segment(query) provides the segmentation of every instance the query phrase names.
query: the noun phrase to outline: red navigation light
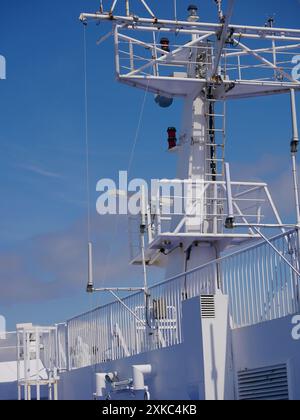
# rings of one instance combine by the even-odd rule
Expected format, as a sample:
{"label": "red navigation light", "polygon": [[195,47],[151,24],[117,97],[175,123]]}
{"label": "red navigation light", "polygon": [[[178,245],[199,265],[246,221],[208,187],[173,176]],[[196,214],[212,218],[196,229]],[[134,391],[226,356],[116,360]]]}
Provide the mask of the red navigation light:
{"label": "red navigation light", "polygon": [[172,127],[169,127],[167,131],[168,132],[168,136],[169,150],[174,149],[177,145],[177,138],[176,134],[177,132],[176,128]]}

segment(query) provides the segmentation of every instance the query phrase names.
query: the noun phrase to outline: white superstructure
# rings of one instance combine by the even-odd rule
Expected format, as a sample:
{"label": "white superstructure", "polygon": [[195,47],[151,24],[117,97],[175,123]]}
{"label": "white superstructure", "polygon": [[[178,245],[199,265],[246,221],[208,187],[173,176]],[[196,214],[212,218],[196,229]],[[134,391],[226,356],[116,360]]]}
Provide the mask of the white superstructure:
{"label": "white superstructure", "polygon": [[[83,14],[79,17],[85,26],[91,21],[100,21],[112,25],[115,53],[116,74],[118,81],[154,94],[159,106],[168,106],[178,97],[184,100],[183,121],[180,131],[172,127],[168,130],[170,152],[179,154],[176,179],[159,181],[155,196],[142,192],[143,208],[140,215],[131,219],[131,263],[143,267],[144,283],[142,288],[125,287],[120,278],[120,287],[99,289],[93,278],[92,244],[89,244],[89,273],[88,292],[111,292],[116,298],[115,302],[70,320],[64,325],[29,333],[35,335],[35,360],[38,367],[40,360],[39,331],[50,339],[44,345],[55,349],[50,369],[45,377],[26,378],[26,374],[19,379],[19,397],[22,385],[28,400],[28,385],[37,386],[38,399],[40,385],[46,383],[55,389],[58,382],[58,399],[204,399],[213,400],[236,399],[300,399],[300,343],[292,333],[294,317],[300,310],[299,281],[299,239],[300,217],[296,161],[298,138],[295,92],[300,90],[300,82],[293,77],[292,57],[300,52],[300,29],[275,28],[271,19],[264,28],[231,24],[234,1],[228,0],[227,11],[222,11],[222,2],[217,1],[219,22],[206,24],[197,17],[197,7],[190,5],[188,20],[165,20],[153,12],[149,1],[140,0],[148,16],[139,17],[134,14],[129,0],[112,2],[111,10]],[[226,102],[274,94],[290,94],[293,135],[287,135],[287,146],[291,138],[291,177],[294,183],[294,195],[290,198],[295,208],[296,224],[288,225],[282,221],[266,183],[238,182],[231,179],[230,166],[225,159],[226,137]],[[147,283],[147,272],[153,266],[162,267],[166,271],[165,282],[149,287]],[[125,290],[135,292],[124,299],[118,295]],[[124,6],[125,14],[116,15],[119,7]],[[26,328],[22,342],[26,344]]]}

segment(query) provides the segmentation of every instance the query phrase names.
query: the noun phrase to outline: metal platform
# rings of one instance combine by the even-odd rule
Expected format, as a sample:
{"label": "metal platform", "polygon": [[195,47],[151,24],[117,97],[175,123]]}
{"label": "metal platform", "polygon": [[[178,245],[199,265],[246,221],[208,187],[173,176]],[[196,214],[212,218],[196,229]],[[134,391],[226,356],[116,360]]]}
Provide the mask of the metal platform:
{"label": "metal platform", "polygon": [[[191,244],[205,242],[219,243],[222,242],[221,248],[229,248],[231,247],[245,245],[261,239],[260,235],[254,234],[218,234],[214,235],[210,234],[202,234],[201,236],[194,234],[185,233],[179,235],[170,233],[166,233],[157,236],[153,242],[146,248],[145,255],[146,261],[148,265],[156,265],[163,256],[160,250],[171,251],[181,245],[183,249],[187,249]],[[143,263],[142,253],[139,253],[130,263],[133,265],[142,265]]]}
{"label": "metal platform", "polygon": [[140,224],[145,222],[145,256],[148,264],[158,264],[163,255],[160,250],[170,251],[182,244],[184,250],[194,243],[207,242],[217,243],[221,250],[261,238],[251,226],[267,222],[273,223],[279,227],[282,223],[266,183],[231,182],[235,221],[240,225],[239,229],[232,230],[225,228],[227,212],[227,187],[224,181],[215,181],[195,182],[191,180],[180,180],[162,180],[158,182],[156,196],[152,197],[145,206],[146,214],[130,218],[131,264],[142,264],[142,251],[140,239]]}
{"label": "metal platform", "polygon": [[[145,89],[155,94],[164,95],[175,97],[185,97],[197,91],[200,93],[206,85],[206,80],[197,79],[182,77],[161,77],[158,79],[153,76],[135,76],[129,77],[121,75],[123,76],[119,76],[119,82],[138,88]],[[228,86],[228,92],[220,97],[229,100],[245,98],[250,98],[269,95],[280,94],[287,94],[293,88],[298,91],[300,91],[300,85],[290,82],[261,81],[235,80],[228,80],[224,82],[225,91]],[[162,82],[166,83],[165,88]]]}

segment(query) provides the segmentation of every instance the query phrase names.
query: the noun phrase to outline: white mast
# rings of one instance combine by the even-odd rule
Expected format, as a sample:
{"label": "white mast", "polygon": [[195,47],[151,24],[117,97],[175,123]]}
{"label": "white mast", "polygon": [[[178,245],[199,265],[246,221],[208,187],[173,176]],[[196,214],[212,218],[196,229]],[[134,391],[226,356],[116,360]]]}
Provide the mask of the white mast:
{"label": "white mast", "polygon": [[[162,106],[171,105],[173,98],[184,98],[183,121],[176,148],[173,128],[170,149],[178,153],[177,183],[184,185],[184,200],[187,205],[182,214],[170,215],[163,212],[163,195],[159,191],[156,202],[156,212],[145,220],[146,230],[153,229],[141,251],[132,262],[142,264],[146,274],[146,264],[166,265],[166,276],[170,277],[215,259],[226,247],[262,237],[258,229],[269,226],[263,222],[262,203],[270,208],[273,216],[270,226],[284,228],[266,184],[244,182],[236,183],[231,181],[227,164],[227,185],[225,181],[225,101],[281,93],[291,93],[300,90],[300,82],[293,79],[287,65],[281,66],[277,58],[278,53],[283,59],[300,51],[300,30],[271,27],[259,27],[230,24],[235,0],[229,0],[227,11],[223,13],[221,0],[216,2],[219,23],[207,23],[199,20],[196,6],[190,6],[188,19],[184,21],[161,19],[152,10],[147,1],[140,0],[147,14],[146,18],[134,15],[129,1],[125,1],[125,15],[117,15],[118,1],[114,1],[108,13],[84,13],[79,17],[83,23],[93,20],[112,22],[114,26],[116,76],[121,83],[144,89],[157,95],[157,102]],[[176,34],[176,46],[172,46],[169,37]],[[168,227],[164,226],[164,220],[172,220]],[[299,205],[295,204],[298,210],[297,217],[299,222]],[[237,222],[228,224],[229,218]],[[229,206],[232,214],[226,213]],[[248,64],[242,64],[245,58]],[[280,46],[275,44],[280,39]],[[230,229],[239,226],[238,230]],[[187,42],[187,35],[191,40]],[[295,166],[295,154],[293,160]]]}

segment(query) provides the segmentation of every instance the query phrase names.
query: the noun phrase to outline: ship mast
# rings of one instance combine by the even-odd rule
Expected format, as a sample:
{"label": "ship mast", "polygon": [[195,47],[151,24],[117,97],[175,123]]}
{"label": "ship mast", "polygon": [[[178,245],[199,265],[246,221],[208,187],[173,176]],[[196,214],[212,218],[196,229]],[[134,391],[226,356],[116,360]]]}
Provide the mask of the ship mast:
{"label": "ship mast", "polygon": [[[222,2],[216,0],[218,23],[206,23],[199,19],[197,5],[188,6],[188,20],[178,20],[175,1],[176,20],[162,19],[152,9],[149,1],[139,0],[146,13],[145,17],[135,15],[130,1],[113,0],[110,10],[93,13],[83,13],[79,19],[86,24],[91,21],[112,23],[115,53],[116,76],[119,82],[154,93],[157,104],[163,107],[170,106],[175,98],[183,98],[184,104],[182,127],[180,131],[175,127],[169,127],[169,151],[178,154],[177,178],[168,182],[174,187],[180,186],[183,196],[185,209],[180,213],[165,209],[166,198],[173,203],[176,197],[166,197],[164,193],[167,181],[162,179],[155,201],[151,197],[143,210],[139,222],[143,245],[132,259],[132,264],[141,264],[144,268],[144,277],[148,266],[155,265],[166,267],[166,278],[181,274],[218,258],[226,248],[267,237],[260,231],[269,227],[283,229],[287,227],[283,224],[266,183],[232,182],[229,165],[225,160],[226,130],[226,103],[231,100],[279,94],[290,94],[292,102],[293,127],[292,158],[297,224],[299,229],[300,217],[296,162],[298,139],[295,99],[295,92],[300,90],[300,82],[292,77],[292,67],[288,68],[287,57],[300,52],[300,30],[273,27],[273,21],[262,27],[231,24],[235,0],[229,0],[224,14]],[[263,206],[267,207],[273,218],[269,224],[264,221]],[[215,290],[220,286],[220,273],[215,273]],[[125,6],[124,14],[117,15],[120,6]],[[176,35],[176,45],[172,45],[171,39]],[[147,295],[146,280],[143,289]],[[90,291],[96,290],[90,284]],[[125,288],[132,291],[137,289]]]}

